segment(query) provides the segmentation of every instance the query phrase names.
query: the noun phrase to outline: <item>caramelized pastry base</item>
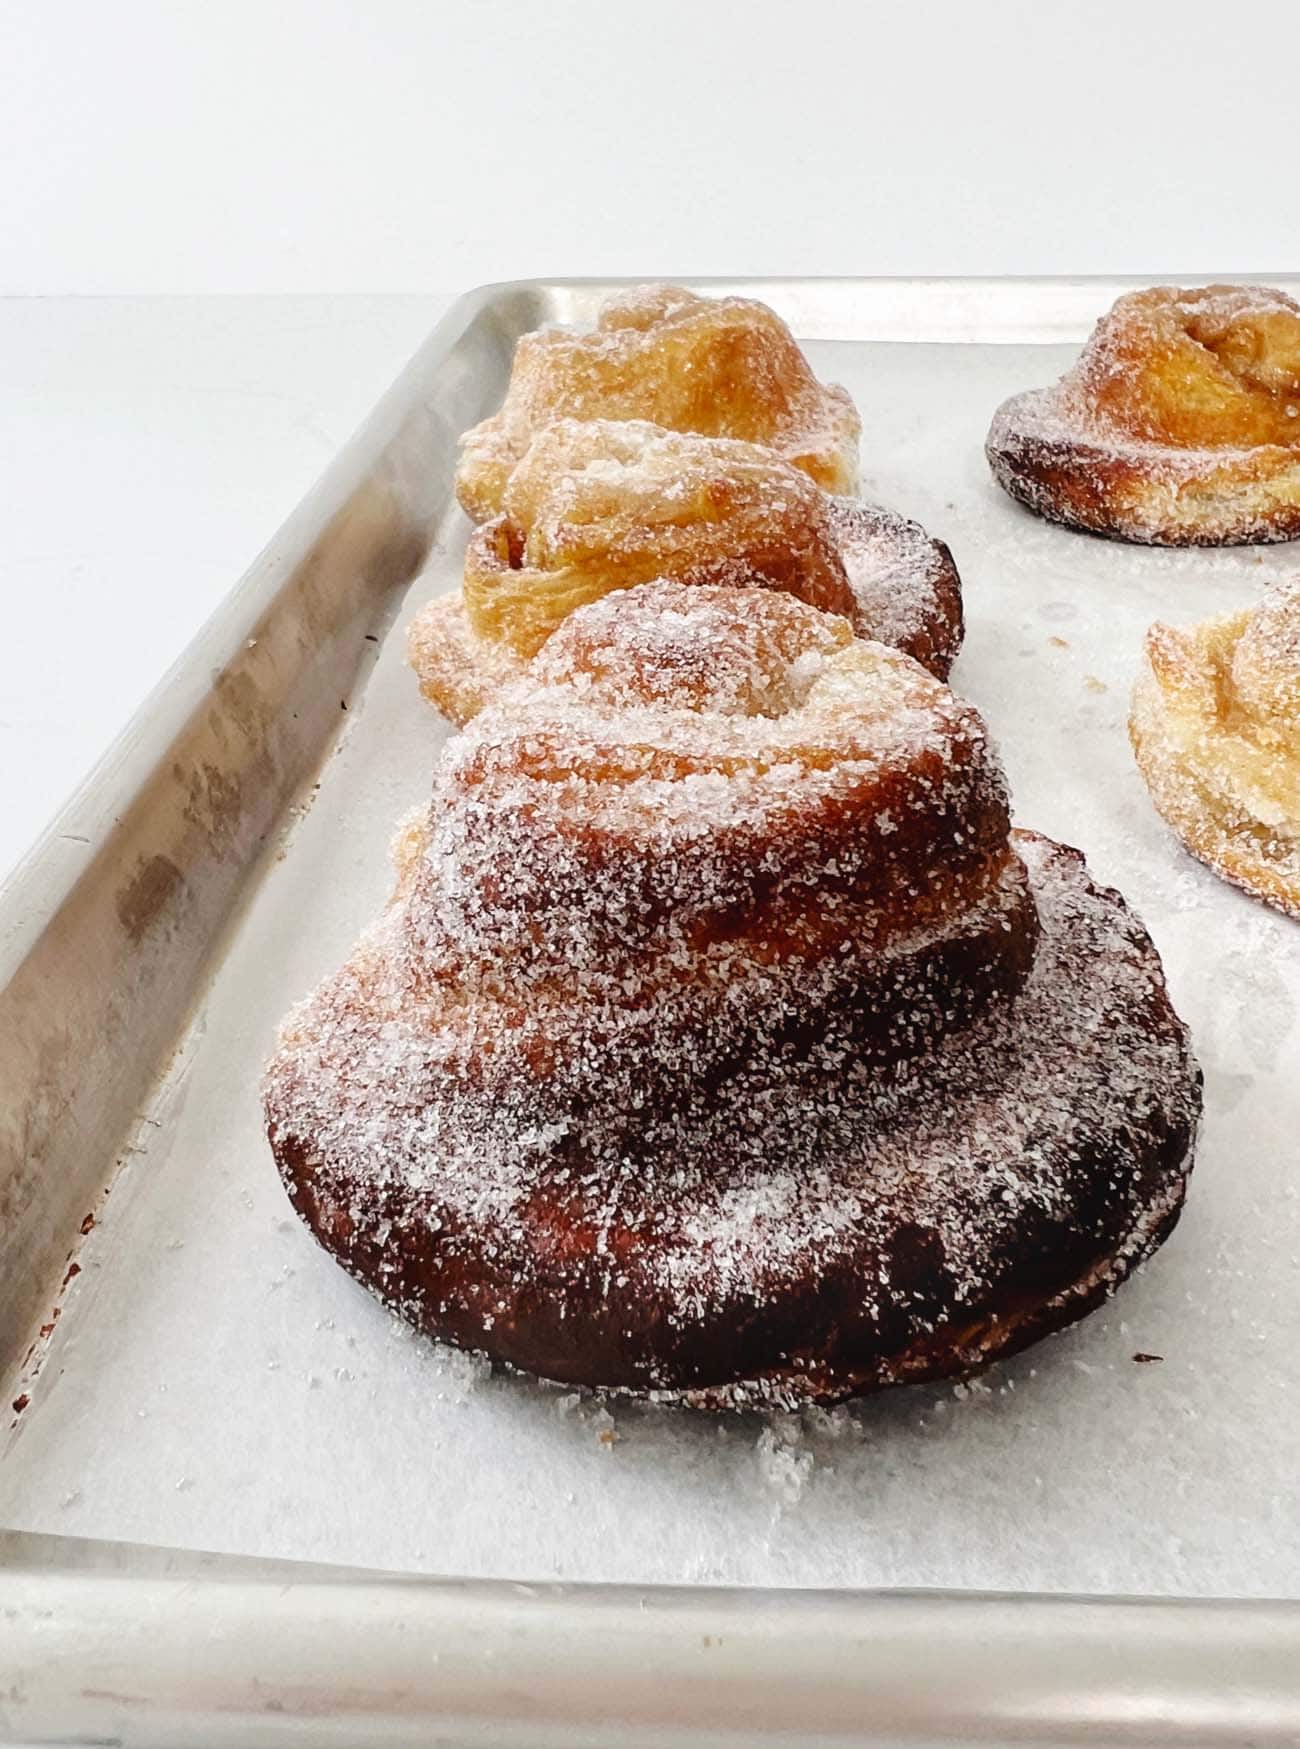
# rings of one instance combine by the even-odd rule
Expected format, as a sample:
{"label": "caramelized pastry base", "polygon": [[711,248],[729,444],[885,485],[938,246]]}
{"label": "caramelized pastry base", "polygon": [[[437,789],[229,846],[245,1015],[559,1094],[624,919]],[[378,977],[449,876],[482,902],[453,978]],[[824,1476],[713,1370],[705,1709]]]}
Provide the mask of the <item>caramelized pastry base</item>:
{"label": "caramelized pastry base", "polygon": [[676,1102],[646,1105],[641,1126],[606,1152],[599,1129],[540,1124],[490,1098],[447,1109],[436,1064],[407,1054],[400,1032],[357,1013],[343,1032],[321,1040],[299,1019],[295,1044],[270,1069],[266,1103],[271,1144],[294,1205],[324,1247],[399,1314],[430,1335],[557,1381],[685,1398],[701,1404],[830,1402],[897,1384],[964,1375],[1078,1317],[1112,1289],[1164,1239],[1179,1215],[1199,1107],[1199,1079],[1150,942],[1117,895],[1093,885],[1077,852],[1019,833],[1043,929],[1026,985],[914,1060],[882,1074],[828,1037],[795,1060],[765,1057],[703,1091],[683,1086]]}
{"label": "caramelized pastry base", "polygon": [[1008,494],[1042,517],[1087,532],[1138,544],[1173,546],[1224,546],[1300,539],[1300,449],[1286,445],[1191,449],[1109,434],[1101,425],[1088,426],[1064,406],[1058,386],[1016,395],[999,407],[990,430],[985,452],[995,478]]}

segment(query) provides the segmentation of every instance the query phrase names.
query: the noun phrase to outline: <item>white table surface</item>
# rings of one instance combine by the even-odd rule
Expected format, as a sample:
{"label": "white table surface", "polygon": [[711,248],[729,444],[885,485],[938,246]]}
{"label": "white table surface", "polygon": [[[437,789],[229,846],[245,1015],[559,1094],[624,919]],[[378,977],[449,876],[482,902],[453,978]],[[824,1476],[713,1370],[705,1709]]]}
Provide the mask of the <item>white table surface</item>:
{"label": "white table surface", "polygon": [[373,405],[453,298],[447,295],[0,299],[0,576],[0,877],[18,860]]}

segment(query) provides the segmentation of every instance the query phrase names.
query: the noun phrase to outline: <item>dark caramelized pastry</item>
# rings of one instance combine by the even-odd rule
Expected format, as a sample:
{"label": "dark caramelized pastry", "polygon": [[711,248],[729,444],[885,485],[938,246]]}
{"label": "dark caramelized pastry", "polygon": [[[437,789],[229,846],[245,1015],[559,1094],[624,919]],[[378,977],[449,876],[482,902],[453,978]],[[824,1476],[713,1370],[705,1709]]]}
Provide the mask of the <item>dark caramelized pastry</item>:
{"label": "dark caramelized pastry", "polygon": [[1161,287],[1122,296],[1095,329],[1076,366],[1053,387],[1015,395],[994,416],[986,448],[995,477],[1010,494],[1047,519],[1131,542],[1178,546],[1225,545],[1294,539],[1300,536],[1300,305],[1281,292],[1259,287],[1213,286],[1195,290]]}
{"label": "dark caramelized pastry", "polygon": [[720,1403],[828,1401],[914,1380],[964,1375],[1082,1315],[1160,1244],[1178,1218],[1199,1106],[1199,1079],[1149,939],[1118,896],[1093,884],[1078,853],[1009,828],[1005,782],[979,715],[909,659],[783,591],[657,582],[587,603],[558,626],[526,675],[445,749],[425,826],[403,837],[395,898],[347,963],[288,1018],[265,1084],[266,1120],[275,1157],[297,1211],[340,1263],[422,1331],[555,1380]]}

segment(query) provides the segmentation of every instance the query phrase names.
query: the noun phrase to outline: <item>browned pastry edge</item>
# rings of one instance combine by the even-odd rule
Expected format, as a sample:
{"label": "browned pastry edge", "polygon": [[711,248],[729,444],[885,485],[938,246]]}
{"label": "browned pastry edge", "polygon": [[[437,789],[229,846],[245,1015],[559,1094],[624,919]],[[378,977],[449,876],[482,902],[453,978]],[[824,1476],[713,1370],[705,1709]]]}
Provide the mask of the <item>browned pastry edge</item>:
{"label": "browned pastry edge", "polygon": [[[964,1259],[948,1255],[936,1232],[899,1222],[883,1245],[845,1230],[815,1268],[779,1275],[771,1289],[706,1291],[704,1312],[643,1291],[633,1231],[599,1238],[569,1219],[569,1171],[549,1187],[543,1174],[529,1200],[524,1254],[501,1250],[500,1236],[439,1202],[436,1173],[422,1195],[390,1177],[383,1185],[364,1158],[342,1168],[319,1156],[310,1137],[279,1124],[274,1083],[268,1085],[268,1134],[293,1205],[321,1242],[351,1273],[422,1331],[543,1377],[609,1389],[678,1397],[707,1407],[762,1402],[832,1402],[894,1385],[967,1375],[1082,1316],[1159,1246],[1179,1217],[1198,1114],[1200,1078],[1166,992],[1156,951],[1117,895],[1092,883],[1079,853],[1018,833],[1040,900],[1059,913],[1042,989],[1005,1007],[988,1022],[1002,1034],[973,1030],[955,1062],[990,1047],[1029,1078],[1029,1085],[997,1084],[1012,1134],[1023,1124],[1029,1151],[988,1163],[990,1200],[979,1240],[981,1291],[953,1294]],[[1034,1059],[1052,1004],[1100,1005],[1106,1023],[1083,1034],[1096,1060],[1083,1063],[1078,1099],[1058,1097],[1039,1108]],[[1131,1070],[1135,1039],[1144,1039],[1160,1074],[1133,1101],[1114,1090]],[[903,1124],[918,1172],[925,1172],[926,1121],[895,1109],[889,1117],[891,1148]],[[696,1162],[673,1194],[686,1247],[693,1199],[712,1168]],[[1009,1211],[999,1190],[1004,1170],[1042,1185]],[[624,1177],[610,1192],[623,1199],[638,1188]],[[765,1260],[757,1257],[755,1281],[767,1281]]]}
{"label": "browned pastry edge", "polygon": [[1120,438],[1110,445],[1097,433],[1070,434],[1062,417],[1057,386],[1019,393],[1002,404],[994,416],[984,450],[995,479],[1010,496],[1044,518],[1084,532],[1133,544],[1186,547],[1272,543],[1300,538],[1300,453],[1271,444],[1243,450],[1215,449],[1190,450]]}
{"label": "browned pastry edge", "polygon": [[1126,1256],[1101,1255],[1074,1281],[1045,1301],[1029,1290],[1019,1294],[1010,1291],[975,1319],[954,1319],[882,1362],[835,1371],[813,1355],[797,1355],[794,1364],[773,1369],[741,1385],[653,1394],[658,1401],[677,1400],[698,1409],[719,1410],[767,1403],[787,1409],[810,1403],[825,1406],[903,1386],[970,1378],[1076,1322],[1105,1302],[1139,1265],[1157,1251],[1174,1230],[1182,1211],[1181,1199],[1170,1208],[1158,1212],[1135,1239],[1134,1249]]}
{"label": "browned pastry edge", "polygon": [[421,608],[410,623],[407,634],[407,660],[417,679],[422,696],[454,725],[463,727],[490,703],[501,690],[524,675],[529,663],[504,642],[493,643],[479,636],[470,623],[462,589],[458,586],[454,591],[439,596]]}
{"label": "browned pastry edge", "polygon": [[948,545],[917,522],[887,508],[848,497],[831,496],[832,523],[858,611],[854,623],[858,635],[891,645],[913,658],[938,679],[946,681],[964,640],[965,626],[961,578]]}

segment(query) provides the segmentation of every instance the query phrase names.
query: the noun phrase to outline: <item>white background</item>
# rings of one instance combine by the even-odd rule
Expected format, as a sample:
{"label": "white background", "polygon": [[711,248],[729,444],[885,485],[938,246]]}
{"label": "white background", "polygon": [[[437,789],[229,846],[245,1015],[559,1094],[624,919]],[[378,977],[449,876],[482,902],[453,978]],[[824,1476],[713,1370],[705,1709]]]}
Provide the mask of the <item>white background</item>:
{"label": "white background", "polygon": [[16,0],[5,8],[0,146],[4,290],[41,293],[426,291],[533,273],[971,273],[1279,268],[1294,243],[1296,5],[1189,0],[890,0],[636,0],[158,0]]}
{"label": "white background", "polygon": [[1236,7],[1161,0],[916,0],[912,3],[542,0],[203,0],[0,0],[0,294],[0,596],[0,869],[20,852],[400,366],[452,293],[482,280],[538,274],[1167,272],[1277,273],[1296,266],[1294,70],[1300,62],[1300,6],[1271,0]]}

